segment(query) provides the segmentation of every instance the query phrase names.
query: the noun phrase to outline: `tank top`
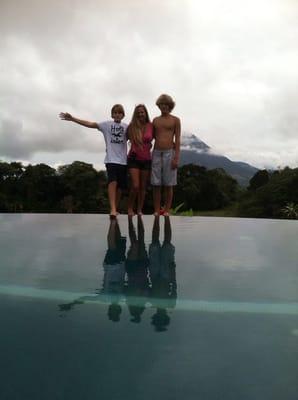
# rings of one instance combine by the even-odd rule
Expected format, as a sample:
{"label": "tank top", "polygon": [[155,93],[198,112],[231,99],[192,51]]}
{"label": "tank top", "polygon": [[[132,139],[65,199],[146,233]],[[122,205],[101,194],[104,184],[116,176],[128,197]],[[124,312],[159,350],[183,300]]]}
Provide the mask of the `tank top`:
{"label": "tank top", "polygon": [[153,136],[153,127],[152,123],[147,123],[145,129],[143,133],[143,142],[142,146],[139,146],[135,144],[131,143],[131,148],[129,152],[128,157],[133,157],[137,160],[142,161],[146,161],[151,160],[151,151]]}

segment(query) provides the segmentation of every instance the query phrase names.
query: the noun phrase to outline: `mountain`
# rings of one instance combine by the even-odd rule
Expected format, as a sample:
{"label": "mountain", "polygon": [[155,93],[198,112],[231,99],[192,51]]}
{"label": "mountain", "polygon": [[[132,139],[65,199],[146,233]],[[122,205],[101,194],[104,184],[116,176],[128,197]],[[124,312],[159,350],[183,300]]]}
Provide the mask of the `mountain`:
{"label": "mountain", "polygon": [[238,161],[232,161],[225,156],[212,153],[211,148],[205,143],[199,139],[195,134],[183,133],[181,140],[180,166],[190,163],[206,167],[208,169],[222,168],[230,175],[238,181],[241,186],[248,186],[249,181],[258,170],[256,167],[254,167],[247,163]]}

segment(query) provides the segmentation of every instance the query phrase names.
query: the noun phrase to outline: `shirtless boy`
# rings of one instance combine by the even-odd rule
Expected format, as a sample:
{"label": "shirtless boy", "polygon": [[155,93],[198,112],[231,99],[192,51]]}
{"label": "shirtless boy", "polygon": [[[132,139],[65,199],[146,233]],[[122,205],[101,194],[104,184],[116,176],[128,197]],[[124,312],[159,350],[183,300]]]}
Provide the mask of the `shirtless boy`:
{"label": "shirtless boy", "polygon": [[153,190],[154,215],[158,216],[160,211],[161,197],[161,187],[164,186],[164,215],[168,216],[172,204],[173,194],[173,188],[177,183],[177,170],[180,152],[180,140],[181,132],[180,119],[172,115],[171,112],[176,104],[169,95],[161,94],[156,101],[156,104],[161,111],[161,115],[153,120],[155,144],[152,156],[152,161],[151,182]]}

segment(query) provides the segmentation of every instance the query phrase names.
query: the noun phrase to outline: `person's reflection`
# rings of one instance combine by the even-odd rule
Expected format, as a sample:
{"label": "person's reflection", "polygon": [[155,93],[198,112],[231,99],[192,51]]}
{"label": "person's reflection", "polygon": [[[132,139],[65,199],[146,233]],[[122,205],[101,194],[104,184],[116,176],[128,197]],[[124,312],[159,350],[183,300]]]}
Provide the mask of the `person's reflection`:
{"label": "person's reflection", "polygon": [[156,312],[152,317],[151,323],[155,328],[156,331],[161,332],[167,330],[167,327],[170,323],[170,318],[167,311],[167,308],[174,308],[176,304],[177,294],[176,272],[176,268],[174,256],[175,252],[175,248],[171,242],[172,230],[169,216],[165,216],[164,229],[164,240],[162,246],[159,239],[160,231],[160,219],[158,215],[154,220],[152,235],[152,242],[149,248],[149,268],[151,284],[151,302],[154,307],[156,307]]}
{"label": "person's reflection", "polygon": [[105,256],[103,264],[104,272],[103,286],[102,289],[101,294],[106,295],[110,297],[111,303],[108,308],[108,316],[111,321],[117,322],[120,320],[120,316],[122,309],[119,303],[122,297],[124,291],[125,275],[125,262],[126,242],[126,238],[121,236],[119,225],[117,219],[111,219],[110,225],[107,238],[108,244],[108,249]]}
{"label": "person's reflection", "polygon": [[137,323],[141,322],[141,317],[144,312],[149,289],[148,272],[148,256],[145,245],[144,238],[144,227],[142,217],[138,215],[137,224],[137,234],[133,222],[133,217],[128,217],[128,227],[130,242],[130,247],[127,253],[125,266],[126,266],[127,279],[126,300],[131,317],[131,322]]}
{"label": "person's reflection", "polygon": [[119,304],[124,294],[125,274],[125,264],[126,242],[126,238],[121,236],[119,225],[117,219],[111,219],[108,232],[107,239],[108,248],[103,263],[104,275],[102,288],[100,293],[81,297],[69,303],[59,305],[60,311],[69,311],[77,305],[82,304],[86,301],[96,301],[99,299],[110,303],[107,314],[110,321],[119,322],[122,309],[120,304]]}

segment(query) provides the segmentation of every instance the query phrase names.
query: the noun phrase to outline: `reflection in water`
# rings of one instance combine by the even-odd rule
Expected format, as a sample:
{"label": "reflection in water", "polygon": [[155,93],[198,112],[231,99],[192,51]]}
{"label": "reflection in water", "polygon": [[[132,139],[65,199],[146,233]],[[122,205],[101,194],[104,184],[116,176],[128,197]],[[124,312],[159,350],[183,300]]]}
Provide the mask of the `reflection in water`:
{"label": "reflection in water", "polygon": [[115,322],[119,321],[122,309],[119,303],[124,292],[125,274],[125,262],[126,242],[126,238],[121,236],[119,225],[117,220],[111,220],[107,238],[108,242],[108,248],[103,262],[104,274],[102,294],[110,296],[111,302],[108,309],[108,315],[109,319]]}
{"label": "reflection in water", "polygon": [[146,307],[146,303],[149,292],[148,265],[149,261],[144,239],[144,225],[141,216],[137,216],[137,235],[136,233],[132,217],[128,217],[128,226],[130,241],[131,245],[127,253],[126,266],[127,279],[126,298],[127,304],[131,317],[131,322],[137,323],[141,322],[141,317]]}
{"label": "reflection in water", "polygon": [[166,215],[164,226],[164,240],[162,246],[159,239],[160,231],[160,218],[155,216],[152,233],[152,242],[149,249],[149,266],[151,285],[151,304],[156,307],[156,312],[152,317],[152,323],[157,331],[164,331],[170,322],[170,318],[167,313],[167,308],[174,308],[176,304],[177,294],[176,271],[175,272],[176,267],[174,258],[175,248],[171,242],[172,231],[171,230],[170,218]]}
{"label": "reflection in water", "polygon": [[84,296],[70,303],[64,304],[60,304],[59,307],[60,311],[68,311],[78,304],[82,304],[86,301],[98,301],[110,303],[109,305],[107,314],[109,319],[114,322],[120,321],[120,317],[122,310],[120,303],[123,298],[125,282],[125,262],[126,242],[126,238],[121,235],[120,228],[117,219],[111,219],[108,232],[107,239],[108,248],[103,263],[104,275],[102,289],[100,293],[88,296]]}
{"label": "reflection in water", "polygon": [[167,215],[164,219],[164,239],[162,245],[160,241],[160,217],[155,217],[152,232],[152,241],[149,247],[149,257],[146,248],[144,227],[142,217],[137,216],[137,231],[134,227],[132,216],[128,218],[128,229],[130,241],[130,245],[125,258],[126,246],[126,238],[121,235],[120,229],[117,219],[111,220],[107,237],[108,248],[103,262],[104,274],[102,290],[98,293],[88,296],[84,296],[69,303],[58,305],[61,312],[69,311],[77,305],[84,304],[84,302],[96,301],[109,304],[107,314],[109,319],[114,322],[119,322],[122,311],[121,303],[125,301],[133,323],[140,323],[144,312],[149,306],[157,309],[151,319],[151,323],[158,332],[165,331],[170,323],[170,318],[167,310],[175,308],[177,296],[176,269],[174,256],[175,248],[171,242],[172,233],[170,219]]}

